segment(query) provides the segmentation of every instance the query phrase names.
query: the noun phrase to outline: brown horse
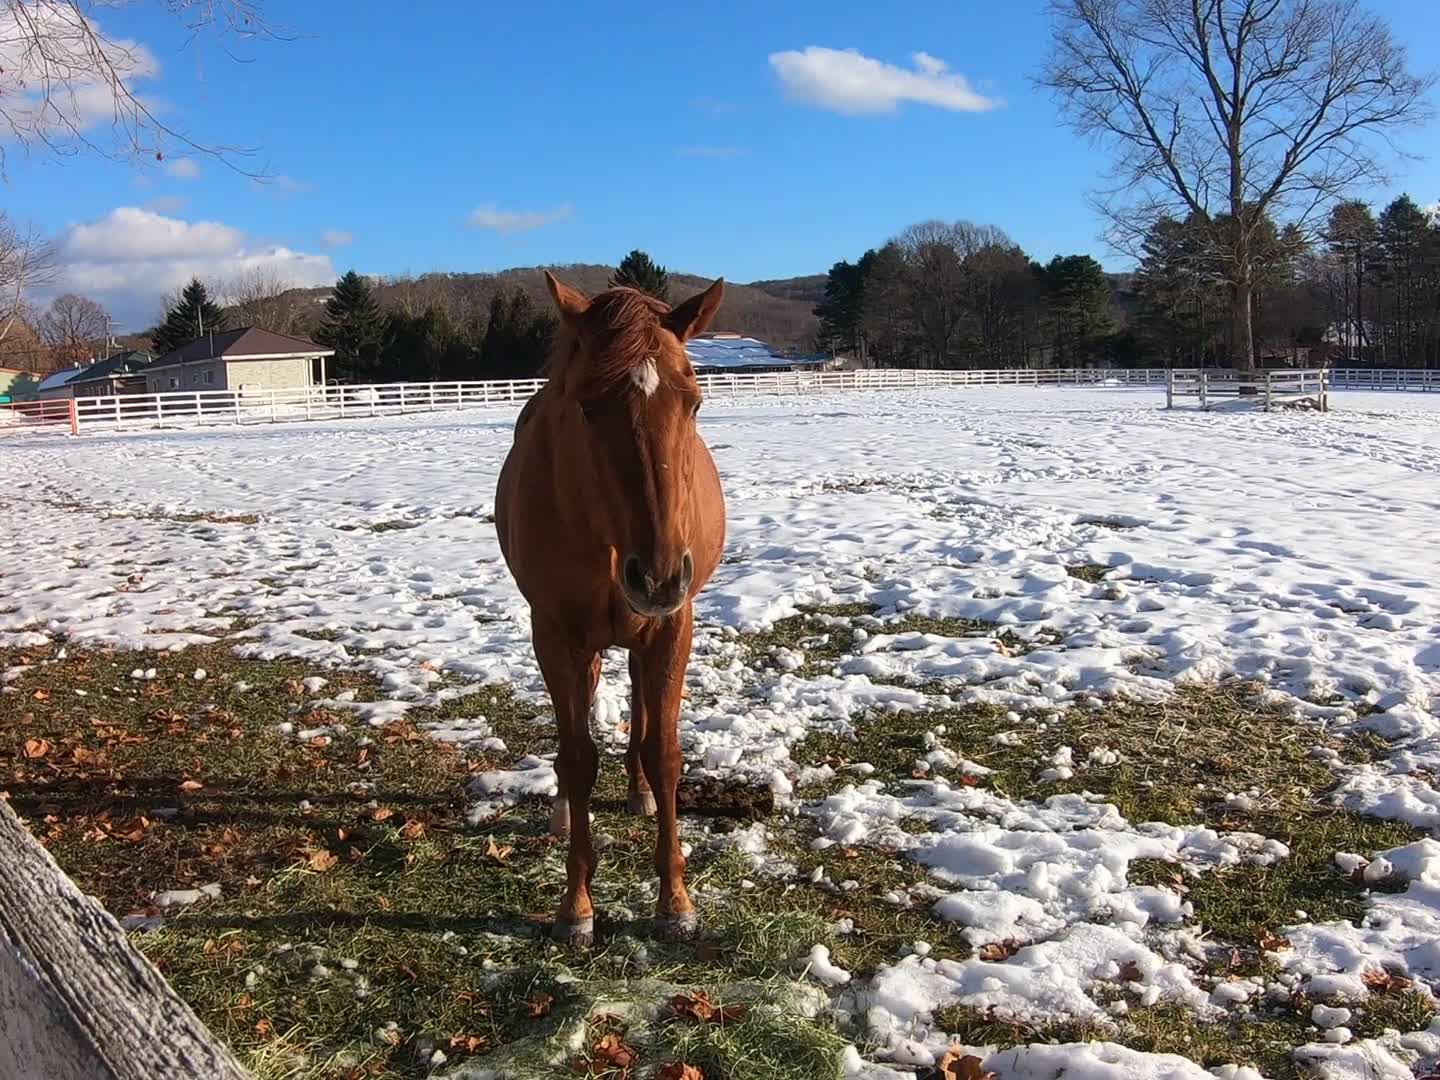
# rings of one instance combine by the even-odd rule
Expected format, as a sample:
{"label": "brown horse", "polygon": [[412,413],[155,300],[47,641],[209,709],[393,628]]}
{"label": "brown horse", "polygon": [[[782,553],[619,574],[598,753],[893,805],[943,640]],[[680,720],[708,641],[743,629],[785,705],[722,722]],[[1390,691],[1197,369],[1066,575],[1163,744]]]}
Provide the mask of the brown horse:
{"label": "brown horse", "polygon": [[628,648],[632,693],[627,769],[629,813],[659,815],[655,865],[661,882],[656,917],[662,933],[678,936],[694,931],[697,919],[686,889],[676,814],[676,794],[681,766],[677,724],[692,639],[692,602],[720,561],[725,535],[725,510],[718,472],[695,424],[702,395],[682,343],[707,328],[723,297],[722,280],[673,309],[635,290],[616,288],[589,300],[546,272],[546,283],[562,320],[547,383],[523,408],[497,488],[496,523],[503,555],[531,609],[533,645],[558,723],[557,793],[550,829],[570,835],[566,890],[554,927],[555,936],[583,946],[594,937],[590,883],[597,863],[590,832],[590,799],[599,764],[588,721],[603,649]]}

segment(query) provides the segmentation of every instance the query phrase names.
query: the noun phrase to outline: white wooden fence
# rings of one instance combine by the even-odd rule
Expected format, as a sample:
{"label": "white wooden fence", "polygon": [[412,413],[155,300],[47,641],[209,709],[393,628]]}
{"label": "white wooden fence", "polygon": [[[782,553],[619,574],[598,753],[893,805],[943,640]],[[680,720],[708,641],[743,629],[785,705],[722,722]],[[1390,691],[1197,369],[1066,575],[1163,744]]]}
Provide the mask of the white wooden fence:
{"label": "white wooden fence", "polygon": [[[0,407],[0,432],[66,427],[74,433],[139,428],[253,424],[458,410],[521,403],[543,384],[540,380],[370,384],[263,391],[236,390],[140,394],[17,403]],[[1163,368],[1085,369],[869,370],[857,371],[710,374],[699,378],[704,392],[711,399],[848,391],[1017,386],[1166,386],[1171,373]],[[1337,369],[1329,372],[1329,389],[1440,391],[1440,370],[1370,369]],[[1207,402],[1210,386],[1223,385],[1236,374],[1207,368]]]}
{"label": "white wooden fence", "polygon": [[1308,403],[1324,412],[1329,410],[1330,370],[1323,368],[1311,369],[1274,369],[1256,372],[1242,372],[1225,369],[1171,369],[1166,373],[1166,409],[1175,407],[1177,398],[1196,397],[1201,410],[1209,410],[1222,398],[1249,395],[1260,401],[1267,412],[1280,405]]}

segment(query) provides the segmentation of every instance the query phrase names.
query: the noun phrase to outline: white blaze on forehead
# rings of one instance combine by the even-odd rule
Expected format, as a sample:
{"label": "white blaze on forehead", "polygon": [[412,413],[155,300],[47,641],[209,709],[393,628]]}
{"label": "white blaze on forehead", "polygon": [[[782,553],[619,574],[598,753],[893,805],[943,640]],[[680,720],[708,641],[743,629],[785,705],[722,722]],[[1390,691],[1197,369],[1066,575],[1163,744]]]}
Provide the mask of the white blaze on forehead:
{"label": "white blaze on forehead", "polygon": [[659,377],[655,357],[648,357],[632,369],[631,376],[634,383],[647,397],[651,395],[659,388]]}

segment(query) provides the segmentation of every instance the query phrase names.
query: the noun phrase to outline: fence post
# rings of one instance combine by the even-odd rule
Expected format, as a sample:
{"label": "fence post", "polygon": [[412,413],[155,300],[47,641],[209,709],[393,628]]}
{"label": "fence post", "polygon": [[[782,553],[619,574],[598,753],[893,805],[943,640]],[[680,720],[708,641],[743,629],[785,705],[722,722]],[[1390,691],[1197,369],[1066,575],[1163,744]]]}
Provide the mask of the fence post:
{"label": "fence post", "polygon": [[121,420],[122,420],[120,401],[117,395],[114,399],[115,424],[116,430],[120,430],[122,426]]}
{"label": "fence post", "polygon": [[[1264,400],[1264,410],[1267,412],[1271,411],[1272,405],[1272,384],[1271,373],[1267,372],[1261,372],[1264,382],[1265,391]],[[1302,374],[1301,380],[1303,388],[1304,377]]]}
{"label": "fence post", "polygon": [[1203,412],[1208,408],[1207,401],[1208,375],[1206,371],[1202,369],[1199,374],[1199,397],[1200,407]]}
{"label": "fence post", "polygon": [[68,412],[71,431],[72,435],[78,435],[80,431],[78,411],[76,400],[72,395],[68,403]]}
{"label": "fence post", "polygon": [[1173,409],[1174,395],[1174,374],[1173,369],[1168,369],[1166,383],[1166,409]]}

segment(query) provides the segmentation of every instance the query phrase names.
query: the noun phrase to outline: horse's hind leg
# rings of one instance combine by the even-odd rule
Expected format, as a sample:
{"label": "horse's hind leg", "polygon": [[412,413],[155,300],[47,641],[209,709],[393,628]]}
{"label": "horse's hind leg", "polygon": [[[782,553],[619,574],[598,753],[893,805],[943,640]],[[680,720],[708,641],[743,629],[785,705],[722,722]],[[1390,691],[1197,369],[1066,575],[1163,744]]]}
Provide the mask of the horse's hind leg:
{"label": "horse's hind leg", "polygon": [[626,756],[626,767],[628,776],[627,813],[637,816],[653,816],[656,812],[656,800],[645,775],[642,762],[642,750],[647,730],[648,716],[641,681],[639,659],[636,653],[632,652],[629,658],[629,668],[631,683],[631,710],[629,740]]}
{"label": "horse's hind leg", "polygon": [[657,803],[657,843],[654,863],[661,882],[656,912],[658,926],[662,934],[673,937],[687,936],[695,931],[698,922],[684,883],[685,860],[680,847],[676,800],[681,764],[677,725],[693,631],[693,614],[688,604],[666,621],[654,640],[639,651],[639,683],[644,701],[647,721],[641,752],[643,768]]}
{"label": "horse's hind leg", "polygon": [[596,860],[590,829],[590,800],[598,769],[598,754],[590,732],[589,711],[601,664],[597,653],[574,647],[562,633],[537,621],[532,628],[537,659],[555,707],[559,746],[556,762],[558,785],[564,801],[557,797],[556,816],[561,805],[566,806],[570,830],[566,891],[556,916],[554,936],[578,946],[588,946],[593,939],[593,909],[590,891]]}

